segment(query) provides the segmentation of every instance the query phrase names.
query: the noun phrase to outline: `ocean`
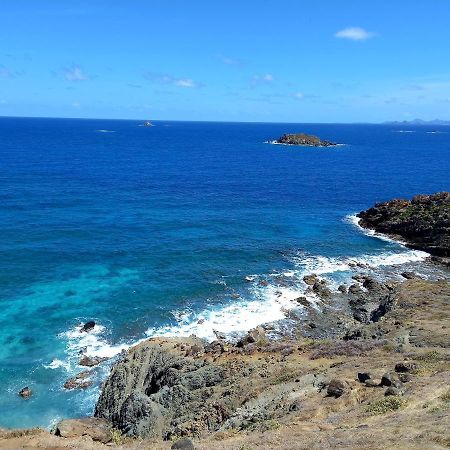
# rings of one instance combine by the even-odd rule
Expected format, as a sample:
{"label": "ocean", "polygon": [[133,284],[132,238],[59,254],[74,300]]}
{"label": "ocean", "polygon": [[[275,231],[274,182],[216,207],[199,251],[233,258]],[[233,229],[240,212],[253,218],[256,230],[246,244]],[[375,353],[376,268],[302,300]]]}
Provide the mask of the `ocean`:
{"label": "ocean", "polygon": [[[293,300],[304,293],[303,274],[320,273],[335,287],[352,276],[351,265],[360,262],[396,275],[409,265],[419,264],[428,255],[363,231],[356,226],[354,214],[378,201],[450,189],[450,127],[371,125],[176,122],[154,121],[155,127],[143,127],[139,121],[12,118],[0,118],[0,342],[0,427],[50,426],[60,419],[91,414],[99,391],[99,384],[109,371],[108,362],[93,370],[94,385],[86,390],[66,391],[62,386],[65,380],[84,369],[77,364],[81,354],[113,357],[134,343],[149,336],[194,334],[213,340],[215,329],[232,337],[258,324],[283,319],[287,310],[301,307]],[[325,148],[291,147],[264,143],[287,132],[307,132],[345,145]],[[80,333],[79,327],[89,319],[97,322],[94,333]],[[27,385],[35,392],[27,401],[18,396],[18,390]]]}

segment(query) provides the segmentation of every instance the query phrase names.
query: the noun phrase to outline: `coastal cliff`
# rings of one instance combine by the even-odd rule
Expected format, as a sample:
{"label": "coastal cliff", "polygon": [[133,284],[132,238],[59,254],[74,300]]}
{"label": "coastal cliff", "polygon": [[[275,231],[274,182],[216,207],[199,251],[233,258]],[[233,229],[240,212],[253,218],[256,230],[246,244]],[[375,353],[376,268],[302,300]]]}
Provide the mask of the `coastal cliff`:
{"label": "coastal cliff", "polygon": [[417,195],[411,200],[397,199],[382,203],[378,203],[373,207],[358,214],[360,226],[367,228],[405,240],[408,246],[426,251],[433,255],[450,257],[450,193],[442,192],[431,195]]}

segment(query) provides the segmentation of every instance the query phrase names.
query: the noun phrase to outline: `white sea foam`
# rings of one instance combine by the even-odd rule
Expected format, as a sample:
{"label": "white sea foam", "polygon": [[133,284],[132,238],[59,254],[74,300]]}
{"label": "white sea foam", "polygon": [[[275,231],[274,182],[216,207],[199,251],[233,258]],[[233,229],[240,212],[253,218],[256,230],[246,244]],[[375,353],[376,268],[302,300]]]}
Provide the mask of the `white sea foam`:
{"label": "white sea foam", "polygon": [[[302,291],[289,287],[279,287],[272,285],[262,287],[255,284],[250,288],[251,300],[240,300],[221,308],[206,310],[199,314],[195,314],[189,311],[181,315],[182,319],[175,325],[151,328],[146,333],[148,337],[161,336],[188,336],[194,334],[199,337],[211,340],[215,339],[215,330],[230,335],[242,333],[263,323],[275,321],[285,318],[287,311],[299,306],[295,299],[302,295]],[[318,299],[310,294],[309,299],[314,307]]]}
{"label": "white sea foam", "polygon": [[82,323],[74,328],[60,335],[68,340],[68,348],[69,358],[79,358],[80,353],[85,353],[90,356],[106,357],[110,358],[129,348],[129,344],[110,345],[104,337],[105,327],[96,324],[93,330],[86,332],[81,332]]}
{"label": "white sea foam", "polygon": [[402,133],[414,133],[417,131],[413,130],[392,130],[393,132]]}
{"label": "white sea foam", "polygon": [[114,133],[117,131],[104,129],[100,129],[95,131],[98,131],[96,132],[105,133]]}
{"label": "white sea foam", "polygon": [[59,359],[55,358],[47,365],[44,364],[43,367],[49,369],[57,369],[62,367],[63,368],[67,371],[71,370],[70,369],[70,364],[69,362],[65,362]]}

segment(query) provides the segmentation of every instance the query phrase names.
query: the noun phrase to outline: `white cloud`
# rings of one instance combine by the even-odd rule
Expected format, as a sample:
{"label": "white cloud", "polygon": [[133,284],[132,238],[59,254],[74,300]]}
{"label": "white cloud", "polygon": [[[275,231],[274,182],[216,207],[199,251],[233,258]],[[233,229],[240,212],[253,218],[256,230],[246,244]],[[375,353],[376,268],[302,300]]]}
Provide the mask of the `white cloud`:
{"label": "white cloud", "polygon": [[254,75],[252,79],[252,85],[254,85],[266,83],[268,84],[273,82],[274,81],[274,77],[272,74],[268,73],[261,75]]}
{"label": "white cloud", "polygon": [[363,41],[373,37],[377,34],[367,31],[360,27],[348,27],[341,30],[333,35],[337,38],[347,39],[357,41]]}
{"label": "white cloud", "polygon": [[90,77],[85,73],[82,70],[79,66],[71,66],[73,67],[65,68],[63,70],[65,79],[68,81],[74,82],[79,81],[85,81],[90,79]]}
{"label": "white cloud", "polygon": [[304,94],[300,92],[297,92],[293,94],[292,93],[292,97],[298,100],[303,100],[305,96],[304,95]]}
{"label": "white cloud", "polygon": [[180,87],[189,88],[193,88],[198,87],[198,84],[191,79],[176,79],[178,80],[174,80],[174,85]]}
{"label": "white cloud", "polygon": [[162,75],[149,72],[143,74],[145,78],[151,81],[163,84],[172,85],[177,87],[188,88],[196,88],[201,87],[204,85],[189,78],[177,78],[167,74]]}

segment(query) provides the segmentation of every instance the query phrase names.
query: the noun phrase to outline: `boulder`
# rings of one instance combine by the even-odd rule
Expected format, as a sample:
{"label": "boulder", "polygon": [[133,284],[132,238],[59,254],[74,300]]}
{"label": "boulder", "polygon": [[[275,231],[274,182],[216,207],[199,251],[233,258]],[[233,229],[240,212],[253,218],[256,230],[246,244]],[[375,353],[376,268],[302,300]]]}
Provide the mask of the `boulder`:
{"label": "boulder", "polygon": [[332,379],[329,384],[327,388],[327,395],[330,396],[337,398],[341,396],[348,391],[349,391],[349,387],[348,382],[337,379]]}
{"label": "boulder", "polygon": [[244,347],[250,344],[263,344],[267,342],[267,337],[264,329],[260,326],[257,327],[249,331],[244,337],[239,340],[236,344],[237,347]]}
{"label": "boulder", "polygon": [[395,366],[395,372],[407,373],[416,371],[418,369],[418,365],[416,363],[412,362],[400,362],[402,363],[397,363]]}
{"label": "boulder", "polygon": [[102,362],[107,360],[110,358],[103,357],[83,355],[80,359],[79,361],[79,365],[89,367],[97,366],[98,365]]}
{"label": "boulder", "polygon": [[387,396],[399,396],[403,395],[403,389],[393,386],[389,386],[386,390],[384,395]]}
{"label": "boulder", "polygon": [[327,282],[324,280],[318,280],[313,284],[312,288],[313,292],[319,296],[319,297],[326,298],[330,297],[333,294],[327,285]]}
{"label": "boulder", "polygon": [[387,372],[382,376],[380,384],[382,386],[387,386],[387,387],[391,386],[395,384],[395,382],[399,381],[397,376],[395,373],[389,372]]}
{"label": "boulder", "polygon": [[89,417],[91,418],[75,419],[70,419],[64,420],[58,423],[55,430],[55,435],[65,438],[71,438],[85,436],[90,437],[93,441],[97,441],[106,444],[112,440],[112,426],[107,420],[99,418]]}
{"label": "boulder", "polygon": [[363,383],[370,379],[372,379],[372,375],[368,372],[360,372],[357,374],[358,380],[362,383]]}
{"label": "boulder", "polygon": [[32,396],[32,391],[28,386],[21,389],[18,394],[19,395],[23,398],[28,398]]}
{"label": "boulder", "polygon": [[84,371],[82,372],[81,372],[75,376],[69,379],[64,383],[63,387],[68,390],[79,389],[85,389],[91,386],[94,383],[88,378],[92,375],[90,371]]}
{"label": "boulder", "polygon": [[182,438],[175,442],[171,447],[171,449],[176,450],[195,450],[194,444],[193,443],[190,439],[186,438]]}
{"label": "boulder", "polygon": [[364,383],[366,387],[378,387],[380,386],[380,382],[378,382],[375,380],[371,379],[367,379]]}
{"label": "boulder", "polygon": [[346,285],[343,284],[338,287],[338,291],[342,293],[347,293],[348,291],[348,289]]}
{"label": "boulder", "polygon": [[88,332],[93,330],[96,324],[95,321],[88,321],[81,327],[80,332]]}
{"label": "boulder", "polygon": [[313,286],[318,279],[318,276],[315,274],[311,274],[309,275],[305,275],[303,278],[303,280],[307,285],[312,286]]}
{"label": "boulder", "polygon": [[419,278],[417,274],[415,272],[409,271],[405,271],[401,273],[401,276],[408,280],[410,279],[414,279]]}

